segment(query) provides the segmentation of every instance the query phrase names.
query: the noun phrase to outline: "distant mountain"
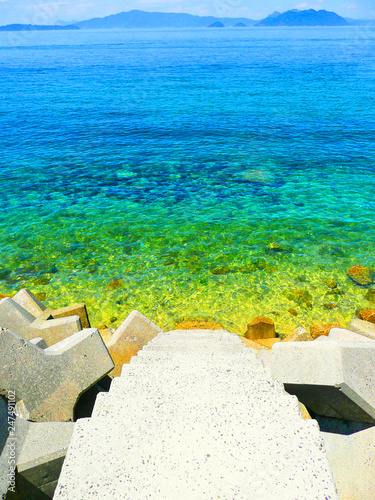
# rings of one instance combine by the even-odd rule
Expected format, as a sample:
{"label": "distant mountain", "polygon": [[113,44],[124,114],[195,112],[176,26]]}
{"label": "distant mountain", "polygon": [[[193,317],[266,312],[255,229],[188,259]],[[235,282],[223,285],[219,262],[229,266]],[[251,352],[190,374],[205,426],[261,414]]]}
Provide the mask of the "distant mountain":
{"label": "distant mountain", "polygon": [[233,26],[236,27],[246,27],[249,26],[241,22],[238,23]]}
{"label": "distant mountain", "polygon": [[359,19],[345,18],[345,19],[349,24],[350,25],[370,26],[374,26],[375,24],[375,20],[373,19]]}
{"label": "distant mountain", "polygon": [[273,12],[273,13],[266,17],[269,18],[276,17],[282,14],[280,13],[282,12],[276,11]]}
{"label": "distant mountain", "polygon": [[302,11],[296,10],[294,9],[278,15],[272,15],[258,22],[255,26],[344,26],[349,24],[345,19],[333,12],[323,10],[317,11],[313,9]]}
{"label": "distant mountain", "polygon": [[81,29],[78,26],[74,25],[59,26],[53,25],[55,26],[49,25],[34,25],[14,24],[10,24],[12,25],[0,26],[0,31],[41,31],[64,30],[77,30]]}
{"label": "distant mountain", "polygon": [[78,26],[83,29],[102,29],[125,28],[178,28],[207,27],[216,22],[220,22],[225,26],[233,26],[240,22],[249,25],[254,25],[256,21],[245,18],[218,18],[211,16],[201,17],[183,13],[148,12],[136,10],[128,11],[102,18],[95,18],[75,23]]}
{"label": "distant mountain", "polygon": [[208,27],[213,28],[223,28],[224,26],[225,25],[218,21],[217,21],[213,23],[208,26]]}

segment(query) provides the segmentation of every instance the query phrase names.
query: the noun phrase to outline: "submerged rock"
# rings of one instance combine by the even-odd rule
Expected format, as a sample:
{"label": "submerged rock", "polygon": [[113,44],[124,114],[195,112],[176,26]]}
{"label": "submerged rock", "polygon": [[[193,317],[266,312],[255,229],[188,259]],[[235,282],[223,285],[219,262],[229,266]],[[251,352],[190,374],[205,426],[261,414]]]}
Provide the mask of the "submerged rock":
{"label": "submerged rock", "polygon": [[239,176],[244,180],[251,182],[259,183],[264,184],[272,184],[275,180],[275,178],[273,174],[269,171],[265,169],[253,169],[242,172]]}
{"label": "submerged rock", "polygon": [[320,249],[318,253],[321,255],[328,255],[326,254],[336,257],[344,257],[345,255],[345,251],[343,247],[342,246],[333,244],[334,245],[331,244],[327,245],[323,245]]}
{"label": "submerged rock", "polygon": [[289,308],[287,311],[293,316],[298,316],[299,314],[295,309]]}
{"label": "submerged rock", "polygon": [[47,296],[46,292],[36,292],[35,294],[36,298],[40,300],[42,302],[46,300]]}
{"label": "submerged rock", "polygon": [[359,265],[354,265],[348,270],[347,275],[353,282],[360,286],[369,287],[374,281],[375,273],[370,268]]}
{"label": "submerged rock", "polygon": [[319,324],[321,323],[317,324],[310,325],[310,332],[311,336],[314,340],[320,336],[328,336],[329,333],[332,328],[340,328],[340,327],[339,323]]}
{"label": "submerged rock", "polygon": [[241,266],[236,269],[240,272],[244,274],[249,274],[255,272],[259,270],[264,270],[270,267],[267,264],[266,260],[259,258],[261,259],[256,259]]}
{"label": "submerged rock", "polygon": [[275,325],[274,321],[270,318],[261,316],[257,316],[250,321],[247,326],[247,330],[244,335],[248,339],[253,340],[260,339],[275,338],[276,336],[275,329]]}
{"label": "submerged rock", "polygon": [[322,304],[322,307],[327,310],[330,310],[335,309],[338,305],[338,304],[332,301],[331,302],[327,302]]}
{"label": "submerged rock", "polygon": [[289,300],[294,301],[294,302],[307,308],[312,308],[312,304],[313,298],[310,292],[309,291],[298,288],[298,289],[287,291],[286,296]]}
{"label": "submerged rock", "polygon": [[375,324],[375,310],[361,310],[359,313],[359,315],[360,319],[361,319],[368,322],[373,323]]}
{"label": "submerged rock", "polygon": [[51,277],[45,275],[43,276],[38,276],[33,279],[32,282],[35,285],[46,285],[50,283],[51,279]]}
{"label": "submerged rock", "polygon": [[298,328],[294,330],[294,332],[287,336],[283,341],[289,341],[287,342],[294,341],[312,341],[313,339],[312,335],[304,328],[302,327],[298,327]]}
{"label": "submerged rock", "polygon": [[300,275],[298,276],[293,280],[297,283],[307,283],[308,281],[307,277],[304,275]]}
{"label": "submerged rock", "polygon": [[280,243],[274,242],[272,243],[271,243],[265,248],[265,252],[269,254],[287,254],[292,253],[293,249],[290,245],[284,243]]}
{"label": "submerged rock", "polygon": [[124,283],[122,279],[120,278],[112,278],[108,284],[107,284],[106,288],[108,291],[115,290],[116,290],[124,286]]}
{"label": "submerged rock", "polygon": [[230,272],[230,270],[229,266],[224,265],[220,265],[211,270],[211,274],[216,275],[224,275]]}
{"label": "submerged rock", "polygon": [[336,298],[336,299],[343,295],[345,295],[345,291],[341,289],[337,288],[335,288],[328,290],[325,294],[325,296],[330,297]]}
{"label": "submerged rock", "polygon": [[328,279],[324,281],[324,283],[328,288],[332,289],[336,289],[338,285],[338,282],[334,279]]}
{"label": "submerged rock", "polygon": [[89,264],[91,265],[87,266],[87,271],[91,274],[96,273],[100,266],[97,264]]}

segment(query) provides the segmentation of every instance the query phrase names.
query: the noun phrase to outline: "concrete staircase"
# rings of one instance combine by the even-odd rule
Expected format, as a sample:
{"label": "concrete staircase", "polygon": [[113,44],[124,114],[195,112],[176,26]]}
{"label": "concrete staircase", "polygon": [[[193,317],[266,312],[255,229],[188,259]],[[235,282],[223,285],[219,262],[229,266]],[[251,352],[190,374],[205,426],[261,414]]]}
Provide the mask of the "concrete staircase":
{"label": "concrete staircase", "polygon": [[313,420],[302,420],[297,399],[285,393],[282,385],[271,378],[270,374],[236,335],[225,331],[193,330],[161,333],[123,367],[121,375],[113,380],[109,393],[99,394],[92,417],[77,422],[55,494],[54,499],[82,500],[86,499],[177,500],[219,499],[224,500],[269,500],[338,499],[336,490],[317,423]]}

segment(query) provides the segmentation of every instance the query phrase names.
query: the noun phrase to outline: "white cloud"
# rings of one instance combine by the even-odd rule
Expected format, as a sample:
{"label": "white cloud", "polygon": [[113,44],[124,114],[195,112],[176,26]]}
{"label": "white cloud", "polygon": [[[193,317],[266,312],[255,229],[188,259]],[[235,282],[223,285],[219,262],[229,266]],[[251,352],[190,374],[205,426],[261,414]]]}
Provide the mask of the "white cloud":
{"label": "white cloud", "polygon": [[326,10],[333,10],[335,9],[328,8],[322,5],[323,4],[323,0],[316,0],[316,2],[312,3],[305,2],[297,5],[297,6],[293,7],[300,10],[306,10],[311,9],[320,10],[324,8],[326,8]]}
{"label": "white cloud", "polygon": [[343,4],[343,6],[342,7],[346,9],[353,10],[357,10],[358,8],[357,4],[352,2],[353,3],[348,3],[350,2]]}

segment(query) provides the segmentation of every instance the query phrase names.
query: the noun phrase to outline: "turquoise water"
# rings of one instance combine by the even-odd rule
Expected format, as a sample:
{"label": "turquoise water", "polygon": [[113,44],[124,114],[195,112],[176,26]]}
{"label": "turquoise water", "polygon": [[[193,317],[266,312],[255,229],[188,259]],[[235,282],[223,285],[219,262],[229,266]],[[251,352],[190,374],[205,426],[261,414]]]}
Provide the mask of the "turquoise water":
{"label": "turquoise water", "polygon": [[353,263],[375,267],[374,239],[375,177],[375,38],[356,31],[360,28],[270,29],[96,31],[14,34],[0,33],[0,159],[1,173],[0,244],[0,294],[11,294],[25,285],[55,307],[85,301],[94,325],[116,326],[135,307],[166,328],[183,319],[208,317],[240,333],[254,314],[273,316],[280,333],[316,321],[337,321],[344,325],[357,309],[370,306],[366,290],[349,281],[345,273]]}

